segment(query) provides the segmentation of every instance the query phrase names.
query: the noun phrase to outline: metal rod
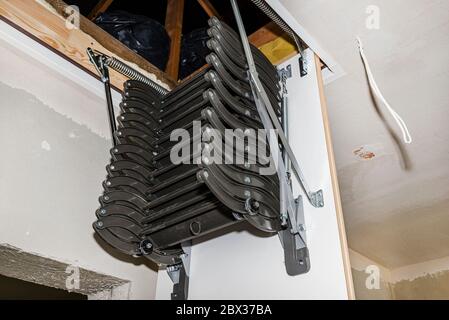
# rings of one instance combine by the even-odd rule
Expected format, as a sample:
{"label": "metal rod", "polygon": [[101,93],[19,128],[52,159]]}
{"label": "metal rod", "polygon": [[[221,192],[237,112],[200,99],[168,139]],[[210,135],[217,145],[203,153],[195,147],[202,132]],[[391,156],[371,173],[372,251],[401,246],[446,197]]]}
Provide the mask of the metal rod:
{"label": "metal rod", "polygon": [[115,116],[113,104],[111,92],[109,77],[104,83],[108,113],[110,126],[112,141],[114,148],[117,144],[117,140],[115,134],[117,130],[117,128]]}
{"label": "metal rod", "polygon": [[[288,96],[287,98],[285,91],[282,98],[282,109],[283,129],[288,142],[289,135],[288,118]],[[284,159],[284,163],[288,174],[290,171],[290,163],[287,151],[286,151],[284,147],[283,151]]]}
{"label": "metal rod", "polygon": [[311,204],[316,207],[323,207],[323,200],[316,201],[316,194],[320,193],[320,191],[316,192],[312,192],[309,188],[307,184],[298,162],[288,142],[278,118],[261,83],[255,66],[254,59],[252,55],[249,43],[241,17],[239,9],[235,0],[231,0],[231,3],[237,23],[249,69],[250,80],[254,85],[256,92],[255,92],[261,99],[265,107],[263,111],[267,111],[272,123],[277,131],[282,144],[284,148],[287,152],[293,168],[293,171],[308,199]]}

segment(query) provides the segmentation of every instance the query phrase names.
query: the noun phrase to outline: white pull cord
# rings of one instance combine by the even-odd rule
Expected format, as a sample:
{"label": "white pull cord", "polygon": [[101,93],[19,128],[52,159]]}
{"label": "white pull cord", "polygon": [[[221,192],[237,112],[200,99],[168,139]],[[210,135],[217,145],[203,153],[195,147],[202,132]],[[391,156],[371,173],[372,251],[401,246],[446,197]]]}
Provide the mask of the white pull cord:
{"label": "white pull cord", "polygon": [[401,130],[403,137],[405,143],[408,144],[412,143],[412,138],[405,122],[399,115],[390,105],[386,100],[379,89],[375,80],[367,59],[364,53],[363,46],[361,39],[357,36],[358,45],[361,57],[365,66],[368,77],[369,84],[373,92],[377,98],[381,100],[391,114]]}

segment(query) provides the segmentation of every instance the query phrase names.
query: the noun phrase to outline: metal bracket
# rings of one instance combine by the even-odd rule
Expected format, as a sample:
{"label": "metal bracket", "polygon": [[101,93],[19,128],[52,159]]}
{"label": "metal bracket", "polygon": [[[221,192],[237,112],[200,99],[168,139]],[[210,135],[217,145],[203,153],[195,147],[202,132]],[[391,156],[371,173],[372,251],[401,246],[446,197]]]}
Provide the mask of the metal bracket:
{"label": "metal bracket", "polygon": [[284,250],[284,259],[287,273],[291,276],[307,273],[310,269],[310,262],[308,249],[306,243],[306,234],[304,216],[303,201],[300,195],[295,201],[295,218],[289,216],[288,224],[288,228],[279,232],[279,236]]}
{"label": "metal bracket", "polygon": [[301,56],[299,59],[300,76],[303,77],[307,75],[308,73],[308,65],[306,57],[304,55],[304,51],[302,51]]}
{"label": "metal bracket", "polygon": [[311,193],[310,196],[312,204],[315,207],[323,207],[324,205],[324,201],[323,192],[322,190],[318,190],[318,191]]}
{"label": "metal bracket", "polygon": [[280,70],[278,72],[282,82],[284,79],[291,78],[292,76],[292,69],[290,64]]}
{"label": "metal bracket", "polygon": [[182,244],[182,246],[184,253],[181,257],[182,262],[178,264],[167,266],[167,272],[169,276],[173,283],[173,291],[171,295],[171,300],[187,300],[188,296],[188,291],[190,271],[191,242],[187,242]]}

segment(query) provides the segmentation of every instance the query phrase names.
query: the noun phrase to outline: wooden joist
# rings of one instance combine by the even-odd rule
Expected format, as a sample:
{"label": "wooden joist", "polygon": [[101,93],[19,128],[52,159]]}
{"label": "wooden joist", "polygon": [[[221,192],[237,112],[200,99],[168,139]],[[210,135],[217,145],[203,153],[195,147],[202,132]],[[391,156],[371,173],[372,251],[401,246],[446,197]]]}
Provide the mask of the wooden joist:
{"label": "wooden joist", "polygon": [[273,22],[269,22],[269,23],[259,29],[255,32],[248,36],[248,41],[249,39],[250,43],[257,47],[260,47],[265,44],[274,40],[279,37],[283,36],[284,32],[284,31]]}
{"label": "wooden joist", "polygon": [[214,16],[220,19],[220,16],[218,12],[215,8],[210,2],[209,0],[197,0],[198,2],[206,13],[207,13],[209,17],[213,17]]}
{"label": "wooden joist", "polygon": [[112,4],[113,0],[99,0],[95,7],[92,10],[89,14],[87,18],[92,21],[95,20],[98,15],[106,11],[111,4]]}
{"label": "wooden joist", "polygon": [[267,57],[272,63],[276,65],[281,63],[297,53],[296,47],[294,43],[286,33],[278,26],[274,22],[270,22],[252,34],[248,38],[249,42],[260,49]]}
{"label": "wooden joist", "polygon": [[[66,23],[66,18],[70,12],[64,2],[59,0],[34,1],[14,0],[0,0],[0,15],[5,19],[57,53],[93,74],[97,74],[86,53],[86,48],[91,47],[116,58],[130,65],[143,74],[165,87],[170,88],[174,87],[174,81],[164,73],[90,21],[81,15],[79,28],[67,28]],[[111,71],[111,82],[114,87],[122,89],[123,83],[127,78],[119,73]]]}
{"label": "wooden joist", "polygon": [[169,58],[166,69],[166,73],[173,79],[178,80],[179,70],[179,66],[181,50],[181,41],[183,20],[184,10],[184,0],[167,0],[167,6],[165,26],[167,32],[171,40]]}

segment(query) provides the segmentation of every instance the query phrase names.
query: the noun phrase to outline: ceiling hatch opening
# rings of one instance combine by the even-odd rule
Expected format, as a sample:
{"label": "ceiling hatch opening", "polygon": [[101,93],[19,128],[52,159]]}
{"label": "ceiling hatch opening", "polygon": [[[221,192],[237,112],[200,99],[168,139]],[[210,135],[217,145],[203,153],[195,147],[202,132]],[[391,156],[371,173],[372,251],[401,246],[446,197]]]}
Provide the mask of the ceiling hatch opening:
{"label": "ceiling hatch opening", "polygon": [[[206,56],[208,52],[207,39],[208,20],[214,15],[237,31],[237,25],[229,1],[215,0],[152,0],[150,8],[146,2],[139,1],[109,0],[73,0],[66,3],[77,7],[82,15],[120,41],[126,46],[163,72],[169,78],[175,82],[185,79],[203,68],[207,65]],[[239,1],[243,19],[250,43],[260,49],[273,64],[278,64],[297,53],[296,45],[290,37],[262,11],[251,1]]]}
{"label": "ceiling hatch opening", "polygon": [[0,275],[0,299],[5,300],[86,300],[88,299],[87,295],[51,287],[35,283],[14,278],[12,278]]}

